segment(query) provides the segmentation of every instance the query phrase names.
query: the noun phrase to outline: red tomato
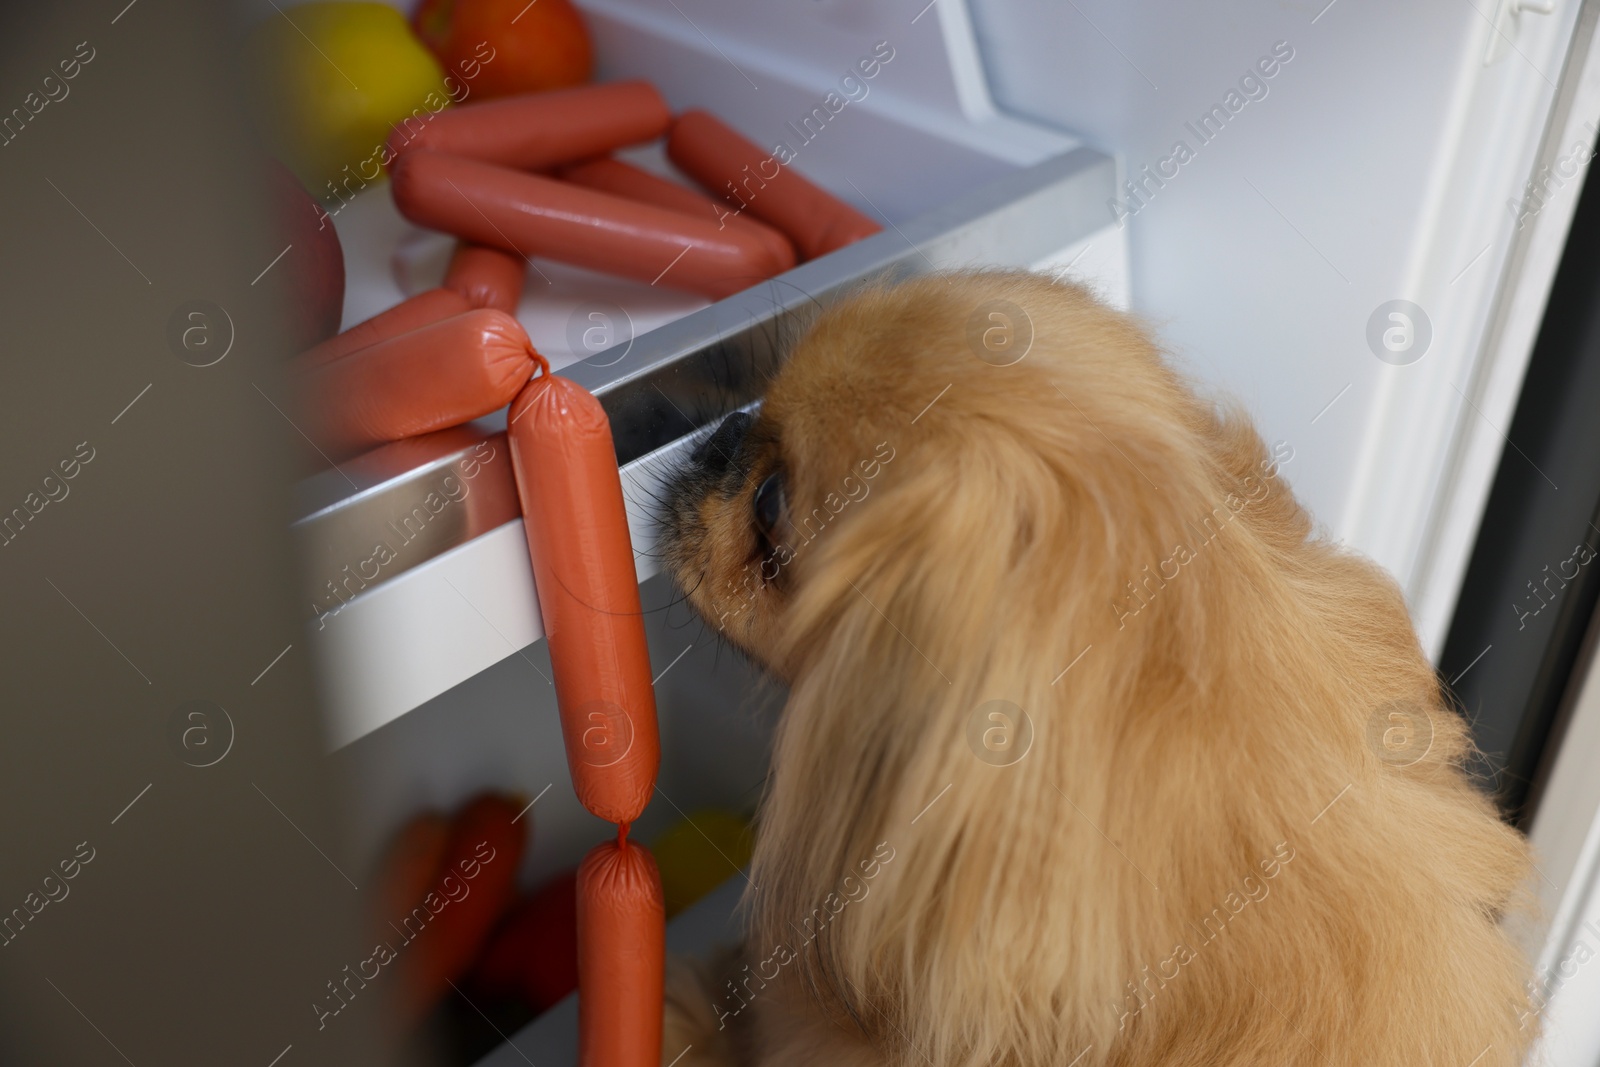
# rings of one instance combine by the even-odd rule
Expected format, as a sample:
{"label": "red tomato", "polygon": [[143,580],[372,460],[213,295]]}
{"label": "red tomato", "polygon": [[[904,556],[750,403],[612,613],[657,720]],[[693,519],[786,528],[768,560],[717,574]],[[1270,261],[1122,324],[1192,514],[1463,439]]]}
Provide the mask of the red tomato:
{"label": "red tomato", "polygon": [[593,48],[584,19],[569,0],[422,0],[411,21],[417,35],[442,63],[448,75],[468,88],[467,101],[568,87],[588,82],[593,72]]}

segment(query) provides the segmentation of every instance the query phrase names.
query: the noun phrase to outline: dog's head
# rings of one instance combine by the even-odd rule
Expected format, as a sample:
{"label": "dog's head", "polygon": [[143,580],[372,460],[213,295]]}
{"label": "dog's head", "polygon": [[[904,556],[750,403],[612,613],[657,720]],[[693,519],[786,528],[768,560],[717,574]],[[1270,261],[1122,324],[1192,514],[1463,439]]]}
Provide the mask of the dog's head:
{"label": "dog's head", "polygon": [[[1138,323],[1077,288],[1033,274],[985,272],[934,276],[862,293],[822,314],[795,348],[755,416],[733,415],[705,439],[670,489],[662,543],[669,568],[709,624],[789,683],[751,877],[758,888],[750,952],[793,970],[827,1004],[885,1043],[909,1042],[939,1063],[994,1050],[1067,1060],[1088,1041],[1108,1042],[1129,1022],[1115,1013],[1144,967],[1171,955],[1174,940],[1350,781],[1351,767],[1371,769],[1358,718],[1387,696],[1438,701],[1398,595],[1361,564],[1307,541],[1311,525],[1278,475],[1289,448],[1267,449],[1246,421],[1200,400],[1166,364]],[[1433,760],[1452,758],[1460,746],[1441,735]],[[1023,1026],[1023,1018],[1063,1020],[1048,1033]]]}
{"label": "dog's head", "polygon": [[[1274,492],[1278,464],[1291,450],[1270,457],[1243,419],[1222,420],[1169,369],[1136,321],[1101,304],[1083,289],[1030,273],[945,274],[864,292],[824,313],[800,340],[755,414],[733,413],[703,439],[669,483],[660,544],[667,567],[714,630],[791,684],[870,673],[894,692],[1020,698],[1036,672],[1048,683],[1100,633],[1127,629],[1167,583],[1155,572],[1179,544],[1228,526],[1247,508],[1289,521],[1288,538],[1302,541],[1309,526],[1286,492]],[[1169,627],[1185,610],[1176,602],[1162,616]]]}
{"label": "dog's head", "polygon": [[[1148,528],[1154,476],[1202,462],[1185,436],[1209,423],[1131,320],[1108,309],[1079,288],[1027,274],[942,275],[863,293],[823,315],[799,343],[756,414],[735,413],[701,441],[670,487],[663,542],[667,565],[718,632],[788,680],[795,678],[829,629],[826,604],[866,600],[864,584],[889,583],[898,595],[938,595],[937,587],[981,589],[984,602],[964,601],[962,614],[984,616],[997,598],[1040,591],[1048,574],[1071,568],[1081,593],[1095,586],[1102,603],[1133,575],[1095,573],[1060,555],[1064,551],[1086,561],[1130,531],[1098,528],[1121,519]],[[813,583],[854,592],[851,599],[809,590]],[[1023,590],[996,583],[1001,571],[1023,578]],[[993,632],[1000,619],[973,618]],[[1083,523],[1067,542],[1056,538]]]}

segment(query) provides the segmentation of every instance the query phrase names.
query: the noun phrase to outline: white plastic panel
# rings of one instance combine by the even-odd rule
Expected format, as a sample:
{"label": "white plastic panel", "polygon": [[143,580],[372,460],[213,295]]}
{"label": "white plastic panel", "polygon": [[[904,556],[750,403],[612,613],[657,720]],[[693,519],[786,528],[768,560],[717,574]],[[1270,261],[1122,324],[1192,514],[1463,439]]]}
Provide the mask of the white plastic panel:
{"label": "white plastic panel", "polygon": [[[1508,206],[1532,175],[1579,5],[1558,0],[1553,15],[1523,14],[1494,27],[1499,0],[1381,4],[1352,0],[1177,5],[1153,0],[1079,0],[1065,5],[969,0],[982,51],[1000,107],[1069,129],[1123,160],[1127,176],[1145,181],[1145,192],[1121,209],[1131,244],[1135,307],[1159,326],[1168,348],[1196,374],[1246,402],[1268,437],[1295,447],[1290,481],[1325,526],[1393,571],[1405,586],[1430,651],[1439,649],[1470,544],[1529,352],[1526,343],[1495,351],[1493,369],[1478,360],[1502,284],[1516,232]],[[1406,367],[1384,363],[1368,348],[1367,324],[1380,305],[1396,298],[1418,303],[1431,321],[1433,339],[1424,357]],[[1448,520],[1456,536],[1451,563],[1435,572],[1430,560],[1446,539],[1434,512],[1459,492]],[[1221,131],[1202,140],[1193,128],[1214,104],[1226,107]],[[1252,69],[1277,46],[1293,56],[1267,79]],[[1581,173],[1551,198],[1570,209]],[[1163,165],[1181,140],[1193,157]]]}

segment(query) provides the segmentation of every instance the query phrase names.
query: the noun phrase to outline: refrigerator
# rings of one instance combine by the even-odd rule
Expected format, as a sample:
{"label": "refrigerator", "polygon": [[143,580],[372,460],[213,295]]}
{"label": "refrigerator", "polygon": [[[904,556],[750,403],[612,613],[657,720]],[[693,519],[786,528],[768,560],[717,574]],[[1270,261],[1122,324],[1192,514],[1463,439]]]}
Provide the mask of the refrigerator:
{"label": "refrigerator", "polygon": [[[658,796],[632,831],[645,840],[700,809],[751,811],[761,793],[783,689],[696,619],[656,557],[655,502],[670,471],[727,413],[750,409],[807,317],[867,280],[992,265],[1072,278],[1138,318],[1204,396],[1240,403],[1283,460],[1281,474],[1324,532],[1384,567],[1402,588],[1423,648],[1474,730],[1485,785],[1538,850],[1537,916],[1517,932],[1537,968],[1532,991],[1546,1031],[1534,1057],[1555,1067],[1600,1066],[1600,967],[1585,964],[1600,939],[1600,690],[1590,673],[1600,589],[1581,549],[1600,549],[1600,320],[1598,200],[1587,174],[1600,137],[1600,4],[1590,0],[1233,0],[1212,6],[1125,0],[576,0],[596,44],[596,80],[648,79],[675,112],[703,107],[883,227],[880,233],[718,301],[534,258],[516,315],[552,368],[596,394],[613,424],[663,734]],[[288,655],[317,697],[286,766],[315,766],[337,787],[274,808],[341,873],[368,871],[415,811],[452,808],[488,788],[528,798],[532,837],[517,878],[524,889],[549,882],[613,830],[573,795],[502,411],[459,427],[394,443],[296,480],[283,503],[293,564],[274,593],[293,609]],[[408,223],[377,178],[329,190],[323,201],[345,252],[345,328],[441,282],[454,240]],[[576,1004],[571,997],[533,1020],[492,1018],[466,1004],[449,1007],[448,1062],[499,1067],[576,1063]],[[668,950],[693,954],[738,936],[738,873],[668,925]],[[244,0],[216,9],[232,38],[295,9],[290,0]],[[152,0],[95,15],[97,42],[157,20]],[[672,169],[657,143],[618,156],[662,176]],[[321,805],[347,813],[303,830],[290,815]],[[227,49],[201,55],[206,69],[227,67]]]}
{"label": "refrigerator", "polygon": [[[1532,645],[1444,655],[1497,472],[1538,489],[1552,484],[1509,435],[1573,221],[1600,119],[1592,4],[1438,3],[1382,6],[1349,1],[1187,7],[1159,3],[987,0],[738,4],[717,0],[584,0],[604,79],[648,78],[676,110],[705,107],[886,227],[878,236],[716,304],[545,262],[530,279],[518,316],[554,367],[601,395],[616,426],[661,705],[664,753],[657,823],[702,805],[748,805],[759,792],[776,691],[692,619],[656,570],[650,502],[674,459],[720,416],[753,402],[784,326],[846,286],[873,274],[995,264],[1061,272],[1143,319],[1181,369],[1211,395],[1241,401],[1273,447],[1288,446],[1285,476],[1325,532],[1379,562],[1401,583],[1425,649],[1470,704],[1472,677],[1536,658]],[[310,560],[308,643],[320,665],[331,752],[363,785],[353,803],[370,848],[422,800],[446,804],[490,783],[540,793],[538,835],[525,875],[534,882],[571,863],[596,832],[566,780],[533,589],[498,419],[375,454],[305,483],[295,532]],[[382,192],[357,195],[336,217],[350,272],[347,326],[439,281],[452,244],[405,223]],[[481,514],[461,507],[372,585],[353,591],[335,580],[373,528],[409,510],[476,449],[495,454],[474,481]],[[1585,928],[1528,931],[1546,972],[1552,1063],[1597,1063],[1600,1031],[1560,1008],[1577,991],[1557,974]],[[1539,894],[1550,913],[1576,914],[1595,866],[1593,841],[1554,850]],[[570,1003],[483,1062],[572,1055]],[[1508,699],[1478,717],[1488,774],[1503,775],[1525,708]],[[1554,819],[1591,826],[1594,799],[1545,796]],[[714,939],[732,918],[702,914],[676,940]],[[668,174],[659,147],[623,157]],[[1540,824],[1519,798],[1510,814],[1539,836]],[[851,74],[869,57],[879,61],[870,81]],[[714,903],[731,909],[737,878]],[[1515,774],[1535,773],[1524,750]]]}

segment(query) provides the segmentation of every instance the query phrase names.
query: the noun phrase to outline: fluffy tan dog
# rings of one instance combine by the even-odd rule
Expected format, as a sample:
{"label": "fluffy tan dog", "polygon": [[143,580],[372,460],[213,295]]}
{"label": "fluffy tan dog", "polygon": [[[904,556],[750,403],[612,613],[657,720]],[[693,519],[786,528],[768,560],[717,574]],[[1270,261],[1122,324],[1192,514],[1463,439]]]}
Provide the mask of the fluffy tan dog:
{"label": "fluffy tan dog", "polygon": [[1526,848],[1460,768],[1469,743],[1421,651],[1398,589],[1377,567],[1318,537],[1281,475],[1292,445],[1266,446],[1243,416],[1197,399],[1137,324],[1073,286],[1018,272],[936,276],[861,294],[823,314],[795,349],[754,420],[735,415],[702,445],[672,487],[664,541],[671,570],[708,621],[789,684],[753,861],[749,932],[741,950],[670,982],[665,1061],[762,1065],[1432,1065],[1464,1067],[1517,1064],[1533,1032],[1523,986],[1530,969],[1499,926],[1529,867]]}

